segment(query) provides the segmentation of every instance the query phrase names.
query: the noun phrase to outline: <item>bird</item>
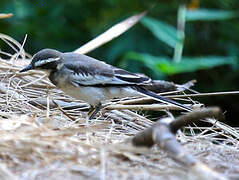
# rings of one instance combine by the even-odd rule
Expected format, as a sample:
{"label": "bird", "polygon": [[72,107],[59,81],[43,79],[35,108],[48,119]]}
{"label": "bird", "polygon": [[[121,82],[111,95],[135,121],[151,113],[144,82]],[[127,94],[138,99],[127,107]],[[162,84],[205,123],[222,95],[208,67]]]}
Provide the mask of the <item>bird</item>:
{"label": "bird", "polygon": [[20,73],[32,70],[41,70],[47,73],[49,80],[58,88],[68,95],[79,100],[82,100],[86,102],[90,105],[90,110],[88,113],[88,118],[93,119],[96,114],[102,109],[102,102],[110,99],[137,96],[147,96],[157,101],[174,105],[186,111],[192,111],[192,109],[181,104],[175,101],[159,95],[152,91],[153,81],[152,79],[145,75],[141,74],[132,73],[120,68],[115,67],[104,62],[82,54],[71,52],[67,52],[63,53],[53,49],[42,49],[33,56],[29,65],[22,69]]}

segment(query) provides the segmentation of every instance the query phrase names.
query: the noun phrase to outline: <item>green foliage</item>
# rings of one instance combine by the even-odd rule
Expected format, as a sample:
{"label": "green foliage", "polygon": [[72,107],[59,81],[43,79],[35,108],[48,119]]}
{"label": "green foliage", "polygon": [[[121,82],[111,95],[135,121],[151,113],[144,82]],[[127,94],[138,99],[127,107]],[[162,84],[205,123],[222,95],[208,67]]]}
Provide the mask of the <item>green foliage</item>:
{"label": "green foliage", "polygon": [[[185,57],[182,57],[182,51],[184,44],[184,29],[177,29],[170,25],[154,18],[149,17],[145,17],[140,21],[146,28],[150,30],[155,37],[169,46],[173,48],[175,52],[174,54],[178,62],[171,61],[171,58],[165,57],[157,57],[147,54],[141,54],[136,52],[132,53],[133,52],[129,53],[124,56],[124,62],[126,58],[137,60],[142,62],[149,68],[156,72],[164,73],[169,75],[181,73],[193,72],[199,70],[212,68],[218,66],[226,65],[237,66],[237,57],[222,57],[217,55],[204,57],[193,57],[189,58]],[[235,18],[238,14],[232,11],[205,9],[190,10],[186,11],[186,16],[182,15],[182,5],[179,10],[178,17],[178,23],[184,23],[187,21],[195,21],[199,20],[203,21],[224,20]],[[179,24],[179,26],[184,27],[184,24]]]}
{"label": "green foliage", "polygon": [[181,61],[179,62],[175,62],[171,61],[171,59],[167,57],[153,56],[152,55],[133,52],[130,52],[126,54],[124,58],[127,59],[136,60],[142,62],[149,68],[156,72],[159,71],[169,75],[188,72],[192,72],[194,71],[212,68],[217,66],[226,65],[236,65],[236,58],[234,57],[225,57],[217,56],[197,57],[183,57]]}
{"label": "green foliage", "polygon": [[197,20],[210,21],[221,20],[225,20],[233,18],[238,17],[238,13],[231,11],[220,10],[210,9],[198,9],[196,10],[191,10],[187,11],[186,16],[186,20],[189,21],[199,21]]}
{"label": "green foliage", "polygon": [[144,17],[141,21],[141,23],[151,31],[155,36],[157,38],[162,41],[166,44],[173,48],[174,48],[176,44],[177,44],[179,40],[177,34],[177,29],[172,26],[168,24],[158,20],[154,18],[148,17]]}

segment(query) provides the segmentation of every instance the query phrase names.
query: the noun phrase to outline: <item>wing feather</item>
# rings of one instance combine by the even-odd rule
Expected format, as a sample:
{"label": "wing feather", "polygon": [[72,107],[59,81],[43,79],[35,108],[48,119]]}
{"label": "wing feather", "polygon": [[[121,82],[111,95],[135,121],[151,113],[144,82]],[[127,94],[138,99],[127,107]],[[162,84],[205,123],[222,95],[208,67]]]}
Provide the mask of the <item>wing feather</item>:
{"label": "wing feather", "polygon": [[151,79],[149,77],[140,75],[138,74],[131,73],[122,69],[115,69],[114,72],[115,77],[123,81],[136,84],[143,84],[151,82]]}
{"label": "wing feather", "polygon": [[74,53],[65,53],[65,57],[66,61],[65,60],[64,65],[71,73],[71,79],[74,84],[83,85],[101,86],[118,85],[127,85],[146,84],[152,81],[151,80],[151,79],[146,76],[135,74],[115,67],[98,60],[95,59],[88,56]]}

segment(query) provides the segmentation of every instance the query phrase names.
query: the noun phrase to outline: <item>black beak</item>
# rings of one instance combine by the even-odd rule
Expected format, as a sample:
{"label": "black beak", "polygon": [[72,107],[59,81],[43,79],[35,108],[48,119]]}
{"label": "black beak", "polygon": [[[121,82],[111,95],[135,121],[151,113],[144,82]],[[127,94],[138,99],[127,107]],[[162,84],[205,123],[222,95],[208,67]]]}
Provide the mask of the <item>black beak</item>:
{"label": "black beak", "polygon": [[18,72],[22,73],[20,72],[25,72],[29,70],[33,69],[33,68],[32,64],[30,64],[23,69]]}

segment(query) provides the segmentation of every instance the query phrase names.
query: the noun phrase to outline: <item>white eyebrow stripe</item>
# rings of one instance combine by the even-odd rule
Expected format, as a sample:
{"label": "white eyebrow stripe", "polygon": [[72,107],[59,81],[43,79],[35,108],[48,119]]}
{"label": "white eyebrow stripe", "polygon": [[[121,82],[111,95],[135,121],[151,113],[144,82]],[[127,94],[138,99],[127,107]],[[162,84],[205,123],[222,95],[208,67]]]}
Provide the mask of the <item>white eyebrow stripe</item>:
{"label": "white eyebrow stripe", "polygon": [[60,57],[56,57],[58,58],[51,58],[40,60],[36,62],[35,62],[34,66],[35,64],[35,67],[38,67],[45,64],[56,61],[60,60]]}

